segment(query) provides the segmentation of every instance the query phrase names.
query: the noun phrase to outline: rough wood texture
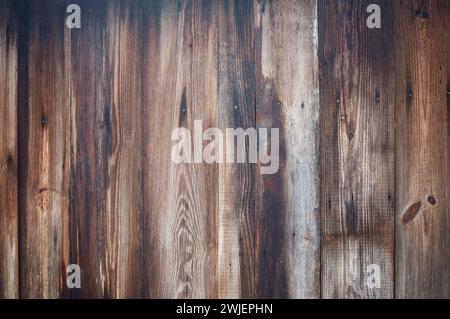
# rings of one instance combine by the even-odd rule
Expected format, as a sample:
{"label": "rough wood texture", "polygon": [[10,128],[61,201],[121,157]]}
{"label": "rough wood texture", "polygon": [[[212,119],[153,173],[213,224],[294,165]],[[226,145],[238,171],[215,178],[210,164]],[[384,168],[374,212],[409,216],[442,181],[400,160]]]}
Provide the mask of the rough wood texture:
{"label": "rough wood texture", "polygon": [[396,75],[397,91],[396,110],[397,132],[396,139],[397,161],[396,270],[396,298],[450,298],[450,232],[450,96],[450,2],[440,1],[399,1],[396,6],[395,37],[397,41],[396,52]]}
{"label": "rough wood texture", "polygon": [[[322,266],[322,297],[327,298],[392,298],[394,291],[394,230],[395,196],[394,86],[395,80],[391,74],[394,67],[392,52],[393,45],[392,32],[391,1],[382,1],[383,24],[381,29],[369,29],[366,25],[366,8],[371,1],[341,1],[321,0],[319,10],[320,14],[321,112],[320,176],[321,180]],[[377,264],[381,269],[381,289],[370,289],[366,284],[368,265]]]}
{"label": "rough wood texture", "polygon": [[142,143],[142,116],[141,45],[142,19],[140,3],[134,2],[130,5],[119,2],[97,1],[94,5],[87,1],[79,3],[83,11],[83,26],[81,30],[73,30],[71,34],[72,39],[66,47],[71,58],[70,73],[71,147],[71,239],[71,263],[80,264],[84,286],[81,290],[73,290],[77,297],[95,297],[120,298],[139,297],[143,295],[143,250],[142,165],[143,160]]}
{"label": "rough wood texture", "polygon": [[257,238],[256,249],[257,259],[256,274],[257,296],[265,298],[316,298],[320,296],[320,245],[319,230],[318,157],[317,152],[319,109],[319,88],[317,52],[318,46],[317,21],[317,4],[316,0],[306,1],[285,0],[287,1],[259,1],[255,8],[255,21],[257,30],[256,61],[256,124],[258,128],[280,128],[280,163],[279,171],[273,175],[257,175]]}
{"label": "rough wood texture", "polygon": [[145,252],[145,264],[148,282],[146,296],[169,298],[212,298],[218,295],[216,268],[217,258],[217,227],[218,171],[216,166],[204,163],[188,164],[174,164],[171,159],[171,136],[173,128],[184,127],[194,133],[194,120],[202,120],[204,130],[210,127],[218,127],[217,88],[217,40],[217,2],[203,1],[158,2],[154,11],[147,11],[151,20],[156,14],[156,21],[147,21],[150,25],[148,37],[149,41],[145,66],[148,78],[145,79],[146,99],[148,110],[145,114],[144,146],[146,155],[144,179],[146,220],[144,247],[149,250]]}
{"label": "rough wood texture", "polygon": [[18,64],[17,39],[18,28],[16,15],[7,1],[1,0],[0,5],[0,113],[2,117],[0,128],[0,298],[17,298],[19,294],[19,285],[18,274],[19,264],[18,253],[19,249],[18,240],[17,163],[17,95],[18,75],[17,68]]}
{"label": "rough wood texture", "polygon": [[[381,30],[366,27],[367,9],[372,0],[81,0],[81,29],[66,28],[66,0],[0,0],[0,242],[0,298],[416,298],[450,298],[450,228],[449,203],[450,158],[450,5],[447,0],[379,0],[382,20]],[[209,164],[199,159],[193,164],[175,164],[171,158],[173,129],[183,127],[191,131],[194,145],[196,120],[202,120],[201,134],[209,128],[280,128],[279,169],[274,175],[261,175],[264,163]],[[70,263],[81,266],[81,289],[66,288],[66,268]],[[369,265],[380,265],[381,288],[369,288]]]}
{"label": "rough wood texture", "polygon": [[[255,298],[255,292],[255,218],[255,178],[256,164],[247,163],[221,164],[219,170],[220,174],[218,183],[219,187],[218,263],[219,287],[219,298]],[[255,55],[254,42],[253,1],[223,1],[219,9],[219,124],[223,132],[228,128],[240,127],[245,130],[255,127],[255,70],[254,65]]]}
{"label": "rough wood texture", "polygon": [[21,297],[30,298],[57,298],[67,296],[65,268],[69,258],[69,149],[70,145],[69,134],[69,120],[67,74],[65,66],[69,57],[64,54],[65,23],[64,16],[60,14],[64,8],[61,3],[51,3],[47,1],[34,1],[20,8],[20,56],[21,72],[20,76],[19,123],[20,185],[19,197],[21,249],[20,254],[20,283]]}

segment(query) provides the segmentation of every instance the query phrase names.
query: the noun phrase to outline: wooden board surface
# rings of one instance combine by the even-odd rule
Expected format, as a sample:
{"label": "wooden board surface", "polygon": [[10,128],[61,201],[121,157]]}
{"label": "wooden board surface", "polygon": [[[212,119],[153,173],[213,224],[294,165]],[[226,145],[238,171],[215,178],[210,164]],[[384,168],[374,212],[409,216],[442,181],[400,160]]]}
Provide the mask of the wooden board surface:
{"label": "wooden board surface", "polygon": [[71,31],[71,37],[65,49],[71,58],[69,67],[70,77],[70,135],[71,139],[70,162],[71,177],[70,194],[75,200],[71,202],[71,263],[79,264],[82,270],[82,277],[88,279],[83,289],[73,291],[76,297],[115,298],[142,297],[144,284],[140,279],[143,274],[142,240],[143,236],[142,179],[142,125],[141,44],[139,34],[142,22],[139,5],[125,6],[121,3],[108,3],[104,1],[97,1],[94,6],[82,1],[84,29]]}
{"label": "wooden board surface", "polygon": [[[256,230],[255,225],[257,212],[255,211],[256,189],[255,181],[256,175],[256,165],[251,163],[225,164],[219,165],[218,249],[218,265],[219,297],[224,298],[252,298],[256,297],[255,270],[256,263],[255,256]],[[218,97],[219,113],[219,127],[224,133],[227,128],[239,127],[245,130],[255,127],[255,32],[253,15],[254,5],[252,1],[242,2],[220,1],[218,11],[219,18],[218,29],[219,34],[218,51],[219,64],[218,75]]]}
{"label": "wooden board surface", "polygon": [[320,261],[318,170],[318,147],[319,93],[318,64],[317,1],[261,1],[256,8],[257,45],[256,56],[256,124],[258,128],[279,128],[279,171],[275,174],[261,175],[261,163],[258,167],[256,224],[257,242],[256,250],[257,258],[256,274],[257,278],[257,296],[268,298],[316,298],[320,296]]}
{"label": "wooden board surface", "polygon": [[400,298],[450,298],[450,274],[448,266],[450,259],[450,209],[450,152],[450,37],[448,31],[450,27],[450,3],[446,1],[402,1],[396,8],[398,15],[395,25],[397,71],[395,76],[397,88],[396,111],[396,134],[397,166],[396,181],[397,189],[396,242],[396,296]]}
{"label": "wooden board surface", "polygon": [[[20,86],[19,105],[19,177],[20,249],[20,296],[26,298],[56,298],[68,296],[69,292],[66,287],[65,268],[69,260],[69,156],[70,142],[68,98],[68,88],[66,64],[68,57],[64,53],[64,17],[57,13],[63,8],[61,3],[56,4],[43,1],[34,1],[27,6],[18,8],[20,16],[20,45],[19,62],[21,70],[19,77]],[[37,11],[41,14],[30,14]]]}
{"label": "wooden board surface", "polygon": [[[217,185],[218,173],[216,166],[200,162],[193,151],[192,156],[193,164],[176,164],[171,159],[171,149],[163,144],[171,139],[172,130],[176,128],[188,128],[194,141],[196,121],[201,121],[202,128],[200,135],[206,128],[218,126],[217,92],[217,3],[206,1],[159,2],[159,61],[155,64],[148,62],[148,66],[157,68],[159,79],[155,82],[149,80],[148,84],[155,95],[149,98],[150,110],[149,134],[145,134],[147,153],[150,157],[146,162],[148,175],[144,177],[151,188],[149,218],[150,227],[156,232],[152,235],[152,244],[158,257],[156,261],[159,275],[151,279],[155,284],[150,292],[152,296],[168,298],[213,298],[218,296],[217,271],[217,209],[218,189]],[[152,254],[148,255],[149,260],[156,257]],[[154,61],[150,56],[148,61]]]}
{"label": "wooden board surface", "polygon": [[[0,112],[4,119],[0,128],[0,298],[450,298],[449,248],[450,96],[450,3],[445,0],[380,0],[382,29],[369,29],[366,24],[368,0],[194,0],[166,1],[78,0],[81,11],[81,29],[68,29],[66,23],[68,0],[0,0]],[[274,174],[263,174],[268,164],[251,163],[248,148],[245,153],[247,163],[208,163],[194,156],[195,163],[176,164],[172,159],[173,129],[184,128],[191,132],[194,146],[204,149],[210,141],[196,142],[195,131],[201,121],[201,134],[209,128],[279,129],[279,149],[258,131],[258,154],[279,151],[279,167]],[[66,266],[77,263],[81,269],[81,289],[66,288]],[[380,288],[368,285],[375,265],[380,271]]]}
{"label": "wooden board surface", "polygon": [[19,294],[19,260],[18,255],[19,251],[18,230],[17,171],[18,160],[17,137],[17,104],[18,74],[17,70],[18,62],[18,26],[17,17],[8,2],[1,0],[0,5],[0,113],[2,117],[2,122],[0,128],[0,298],[17,298]]}
{"label": "wooden board surface", "polygon": [[[395,140],[394,121],[395,79],[390,72],[395,66],[392,52],[393,46],[391,1],[381,2],[383,18],[381,29],[368,29],[365,22],[367,1],[339,1],[323,0],[319,9],[320,14],[321,46],[320,60],[321,68],[321,134],[320,157],[322,248],[322,297],[327,298],[392,298],[394,291],[394,226],[395,202]],[[369,289],[366,282],[370,265],[379,265],[381,272],[381,288]]]}

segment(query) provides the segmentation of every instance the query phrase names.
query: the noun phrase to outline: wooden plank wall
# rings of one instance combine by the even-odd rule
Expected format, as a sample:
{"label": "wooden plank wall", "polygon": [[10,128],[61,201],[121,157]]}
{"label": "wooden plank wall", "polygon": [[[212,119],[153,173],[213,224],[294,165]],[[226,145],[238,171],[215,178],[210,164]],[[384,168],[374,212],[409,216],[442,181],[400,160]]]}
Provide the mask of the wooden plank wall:
{"label": "wooden plank wall", "polygon": [[[450,157],[450,3],[446,0],[262,0],[96,1],[0,0],[0,113],[4,117],[0,129],[0,298],[433,298],[450,298],[450,210],[449,187]],[[262,176],[263,164],[174,163],[171,159],[172,129],[183,126],[193,132],[200,119],[204,128],[279,128],[279,172]],[[66,28],[66,6],[73,2],[81,5],[81,29]],[[381,7],[382,29],[366,28],[367,6],[374,1]],[[81,289],[66,288],[66,266],[77,263],[81,269]],[[367,284],[369,265],[380,265],[382,287],[370,288]],[[265,146],[276,150],[269,140]]]}

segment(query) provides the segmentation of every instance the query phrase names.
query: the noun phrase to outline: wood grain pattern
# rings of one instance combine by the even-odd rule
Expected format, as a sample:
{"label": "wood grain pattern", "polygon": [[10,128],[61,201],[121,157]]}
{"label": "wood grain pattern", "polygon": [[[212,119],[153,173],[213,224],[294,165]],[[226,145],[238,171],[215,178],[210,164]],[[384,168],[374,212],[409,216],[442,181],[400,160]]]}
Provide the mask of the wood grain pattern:
{"label": "wood grain pattern", "polygon": [[[69,257],[69,149],[70,145],[69,132],[68,92],[66,67],[69,57],[64,54],[65,23],[64,18],[60,13],[64,8],[61,3],[50,3],[46,1],[34,1],[20,8],[22,26],[19,33],[21,47],[26,46],[25,50],[20,52],[20,62],[26,74],[21,73],[19,131],[21,135],[19,147],[20,161],[20,188],[19,197],[21,250],[20,255],[20,287],[21,297],[30,298],[59,298],[68,296],[65,279],[66,275],[65,271]],[[30,14],[37,11],[40,14]]]}
{"label": "wood grain pattern", "polygon": [[[255,197],[256,193],[255,182],[256,163],[239,163],[237,164],[222,164],[219,168],[219,198],[218,253],[219,297],[224,298],[252,298],[256,297],[255,284],[255,238],[256,234],[255,219]],[[224,1],[219,9],[219,115],[220,128],[224,133],[227,128],[241,128],[245,130],[255,127],[255,70],[254,66],[255,54],[254,42],[253,1]]]}
{"label": "wood grain pattern", "polygon": [[[171,135],[174,128],[182,127],[187,128],[194,134],[194,120],[202,120],[203,128],[218,127],[217,88],[217,3],[209,1],[188,1],[172,2],[160,1],[158,7],[158,23],[148,36],[150,41],[146,67],[150,75],[146,82],[148,93],[149,112],[146,116],[145,143],[146,157],[145,180],[147,216],[144,247],[149,247],[150,251],[146,253],[146,261],[150,262],[150,269],[158,271],[156,277],[154,273],[148,273],[149,289],[146,294],[151,297],[166,298],[210,298],[217,297],[216,263],[217,259],[217,209],[218,189],[216,185],[218,177],[217,167],[206,163],[184,164],[174,164],[171,159]],[[156,38],[150,39],[154,32],[158,32]]]}
{"label": "wood grain pattern", "polygon": [[316,298],[320,296],[320,261],[318,170],[318,156],[317,152],[318,140],[319,100],[317,17],[317,1],[292,1],[261,1],[255,8],[257,33],[256,74],[257,78],[256,99],[256,124],[258,128],[280,128],[280,163],[279,171],[273,175],[257,175],[257,270],[257,296],[265,298]]}
{"label": "wood grain pattern", "polygon": [[450,38],[448,31],[450,27],[450,7],[448,1],[400,1],[396,7],[397,17],[395,25],[395,36],[397,40],[396,55],[397,66],[396,73],[397,92],[396,107],[397,193],[396,238],[396,298],[450,298],[450,273],[448,267],[450,260],[450,237],[449,233],[450,221],[449,201],[450,177],[450,62],[449,54]]}
{"label": "wood grain pattern", "polygon": [[[322,262],[322,297],[327,298],[392,298],[394,291],[394,238],[395,182],[394,87],[395,80],[391,75],[391,71],[395,66],[392,54],[392,12],[391,1],[382,1],[383,24],[381,29],[369,29],[366,25],[366,9],[371,1],[334,1],[324,0],[320,2],[321,50],[320,56],[321,70],[321,139],[320,150],[321,162]],[[368,266],[374,264],[381,267],[381,289],[370,289],[366,283]]]}
{"label": "wood grain pattern", "polygon": [[0,4],[0,113],[2,117],[2,123],[0,127],[0,298],[17,298],[19,294],[19,260],[18,256],[19,250],[18,232],[17,169],[18,162],[17,133],[18,59],[18,41],[17,37],[18,29],[17,17],[9,2],[2,0]]}
{"label": "wood grain pattern", "polygon": [[144,288],[140,279],[143,274],[142,240],[143,236],[142,179],[142,118],[141,45],[140,36],[142,24],[141,2],[128,5],[118,2],[97,1],[94,6],[87,1],[82,3],[84,29],[72,31],[71,41],[67,46],[71,59],[70,71],[71,99],[71,195],[71,262],[80,265],[86,286],[82,289],[73,291],[80,297],[130,298],[142,296]]}
{"label": "wood grain pattern", "polygon": [[[68,0],[0,0],[0,141],[0,298],[450,298],[449,172],[450,168],[450,5],[447,0],[379,0],[382,20],[381,30],[366,27],[368,0],[80,0],[81,29],[69,29],[66,24]],[[195,163],[175,164],[171,158],[174,128],[189,128],[195,147],[206,147],[208,140],[196,142],[195,129],[201,119],[201,133],[210,128],[279,129],[279,170],[273,175],[261,175],[264,163],[209,163],[194,157]],[[70,263],[81,266],[81,290],[66,287],[66,268]],[[380,266],[381,288],[368,287],[372,264]]]}
{"label": "wood grain pattern", "polygon": [[[190,298],[213,298],[217,296],[216,266],[217,254],[217,231],[216,227],[217,211],[217,189],[216,185],[218,173],[216,166],[202,163],[194,165],[171,165],[169,172],[169,190],[165,199],[167,204],[163,221],[160,225],[160,236],[162,247],[166,254],[163,258],[162,268],[173,271],[167,274],[166,280],[173,280],[166,283],[163,296]],[[193,133],[195,120],[202,120],[203,128],[218,127],[217,102],[217,13],[216,3],[204,0],[183,2],[178,15],[177,52],[175,95],[171,92],[166,93],[176,98],[174,106],[178,110],[170,128],[187,127]],[[183,106],[187,109],[183,115]]]}

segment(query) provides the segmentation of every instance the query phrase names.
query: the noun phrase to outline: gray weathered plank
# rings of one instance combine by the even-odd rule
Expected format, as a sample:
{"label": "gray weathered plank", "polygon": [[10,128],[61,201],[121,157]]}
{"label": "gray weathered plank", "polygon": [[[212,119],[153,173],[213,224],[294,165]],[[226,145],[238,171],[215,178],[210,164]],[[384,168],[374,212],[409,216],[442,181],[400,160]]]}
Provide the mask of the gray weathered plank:
{"label": "gray weathered plank", "polygon": [[318,63],[317,0],[285,0],[283,1],[259,1],[255,4],[256,50],[256,123],[258,128],[279,128],[280,142],[280,156],[279,171],[272,175],[260,175],[261,163],[257,175],[257,202],[256,217],[257,221],[256,266],[257,296],[272,298],[318,298],[320,294],[320,263],[318,157],[319,91]]}

